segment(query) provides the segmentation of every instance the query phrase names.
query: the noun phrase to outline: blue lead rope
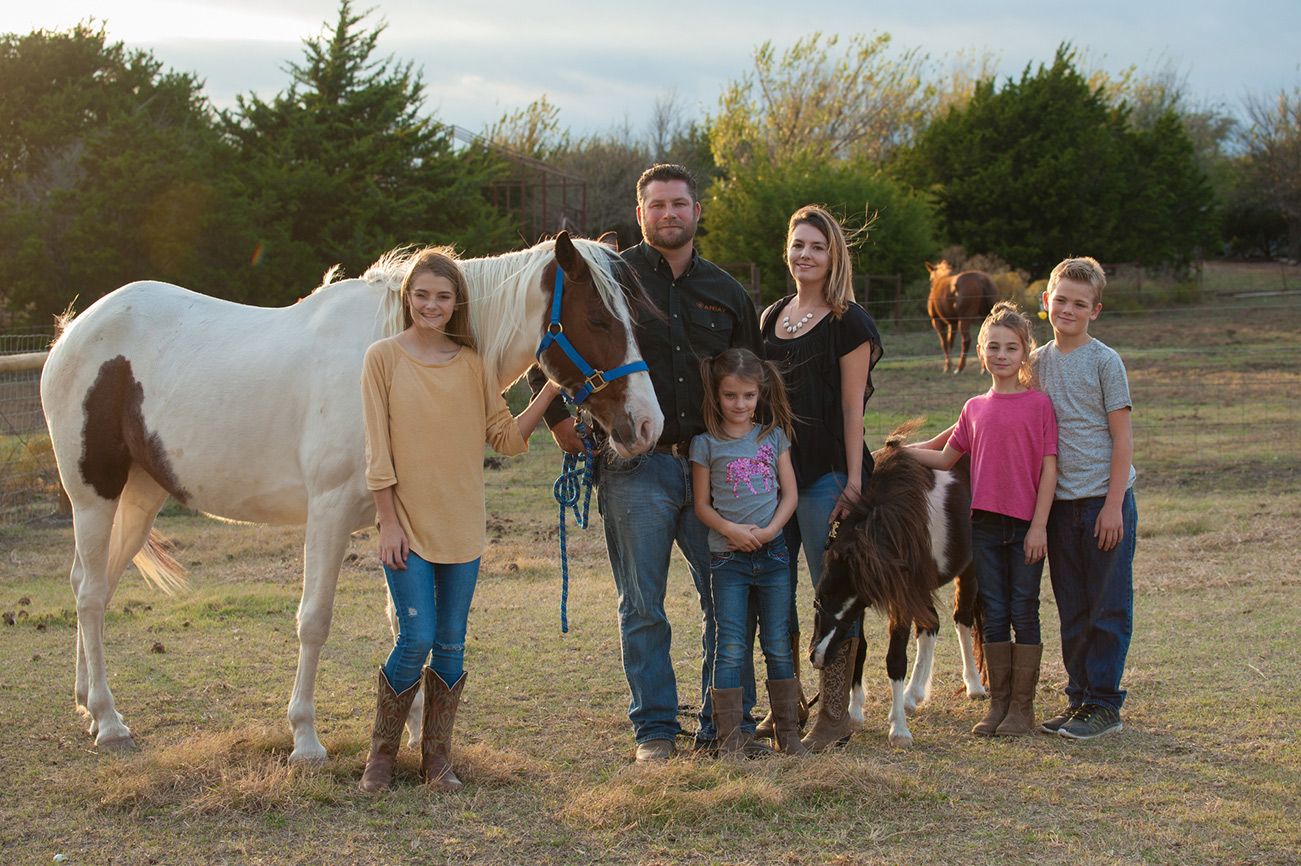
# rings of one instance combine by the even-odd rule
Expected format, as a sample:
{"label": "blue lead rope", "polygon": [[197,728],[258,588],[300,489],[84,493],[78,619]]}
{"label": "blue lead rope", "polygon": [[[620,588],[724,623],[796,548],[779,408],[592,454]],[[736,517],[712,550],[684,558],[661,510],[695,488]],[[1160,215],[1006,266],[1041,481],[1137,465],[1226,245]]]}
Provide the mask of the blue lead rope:
{"label": "blue lead rope", "polygon": [[[589,510],[593,479],[593,468],[595,464],[594,444],[587,426],[579,419],[575,428],[583,444],[584,451],[580,454],[565,453],[561,472],[553,486],[553,495],[559,506],[559,528],[558,532],[562,570],[562,582],[560,606],[561,633],[568,633],[567,605],[569,574],[568,569],[566,508],[572,509],[577,528],[586,529],[589,525]],[[580,496],[582,500],[581,512],[579,508]]]}

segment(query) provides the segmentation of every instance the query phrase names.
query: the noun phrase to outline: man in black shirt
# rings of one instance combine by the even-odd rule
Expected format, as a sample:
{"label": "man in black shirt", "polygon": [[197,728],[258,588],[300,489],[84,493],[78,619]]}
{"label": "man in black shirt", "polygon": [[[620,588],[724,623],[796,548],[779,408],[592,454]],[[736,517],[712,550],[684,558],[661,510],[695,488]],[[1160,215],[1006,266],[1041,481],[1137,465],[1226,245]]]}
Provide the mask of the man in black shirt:
{"label": "man in black shirt", "polygon": [[[637,743],[636,759],[640,763],[663,761],[672,755],[678,731],[676,682],[670,656],[670,628],[664,605],[672,545],[675,541],[693,575],[703,614],[703,657],[698,744],[715,739],[709,697],[714,655],[714,623],[706,527],[695,517],[688,451],[691,438],[705,430],[702,412],[703,393],[698,362],[731,347],[746,347],[761,355],[757,315],[749,296],[735,279],[697,254],[693,240],[701,209],[693,176],[682,165],[654,165],[639,178],[637,215],[644,241],[623,253],[623,258],[636,272],[662,318],[643,310],[636,325],[636,337],[665,420],[662,436],[652,453],[624,460],[607,450],[602,459],[598,495],[611,566],[619,595],[619,615],[623,662],[631,693],[629,712]],[[753,732],[754,681],[751,656],[747,666],[743,726]],[[556,441],[567,450],[579,448],[570,418],[551,425]]]}

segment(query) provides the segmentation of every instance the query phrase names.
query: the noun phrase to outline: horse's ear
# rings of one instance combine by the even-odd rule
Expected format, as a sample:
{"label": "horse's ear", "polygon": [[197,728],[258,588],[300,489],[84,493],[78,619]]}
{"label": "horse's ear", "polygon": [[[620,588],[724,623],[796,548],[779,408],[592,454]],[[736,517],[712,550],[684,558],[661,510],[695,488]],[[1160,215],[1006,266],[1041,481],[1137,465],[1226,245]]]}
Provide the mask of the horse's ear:
{"label": "horse's ear", "polygon": [[929,273],[933,273],[935,271],[935,267],[930,262],[926,261],[924,264]]}
{"label": "horse's ear", "polygon": [[618,237],[617,232],[611,230],[602,234],[597,238],[597,242],[606,246],[615,252],[619,251]]}
{"label": "horse's ear", "polygon": [[555,238],[554,253],[556,261],[565,273],[575,278],[585,278],[588,273],[587,263],[577,249],[567,231],[561,231]]}

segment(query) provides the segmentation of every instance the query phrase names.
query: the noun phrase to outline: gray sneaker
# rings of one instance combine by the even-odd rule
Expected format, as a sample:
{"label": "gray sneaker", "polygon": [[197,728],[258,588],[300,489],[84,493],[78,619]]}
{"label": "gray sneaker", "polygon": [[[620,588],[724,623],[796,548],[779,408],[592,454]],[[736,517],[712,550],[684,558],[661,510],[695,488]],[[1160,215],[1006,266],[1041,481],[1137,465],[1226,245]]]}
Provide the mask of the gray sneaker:
{"label": "gray sneaker", "polygon": [[1048,734],[1057,734],[1060,728],[1074,717],[1079,711],[1081,707],[1075,706],[1068,706],[1052,717],[1041,723],[1038,728],[1039,731]]}
{"label": "gray sneaker", "polygon": [[1105,705],[1085,704],[1075,713],[1073,717],[1059,728],[1058,734],[1063,737],[1075,740],[1090,740],[1109,734],[1120,732],[1124,728],[1118,710]]}

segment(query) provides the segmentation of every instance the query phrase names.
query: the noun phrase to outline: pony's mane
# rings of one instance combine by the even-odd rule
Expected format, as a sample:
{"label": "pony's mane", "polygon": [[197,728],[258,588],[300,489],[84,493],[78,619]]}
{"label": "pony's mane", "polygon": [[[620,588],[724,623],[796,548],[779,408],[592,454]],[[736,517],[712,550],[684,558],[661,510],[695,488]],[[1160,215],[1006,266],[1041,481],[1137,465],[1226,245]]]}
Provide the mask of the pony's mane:
{"label": "pony's mane", "polygon": [[952,267],[947,260],[942,260],[932,269],[931,274],[933,278],[940,278],[948,276],[952,273]]}
{"label": "pony's mane", "polygon": [[[527,293],[540,283],[542,273],[553,258],[554,240],[545,240],[527,249],[490,257],[460,260],[470,291],[470,325],[476,348],[482,360],[485,378],[491,382],[499,381],[502,365],[511,346],[510,337],[524,326]],[[381,333],[385,338],[399,333],[404,325],[399,290],[418,248],[402,247],[388,252],[366,270],[360,278],[385,290],[377,315],[382,324]],[[574,238],[573,244],[591,270],[596,288],[607,309],[627,325],[629,320],[626,306],[622,301],[623,289],[614,272],[616,256],[608,247],[595,241]]]}
{"label": "pony's mane", "polygon": [[[924,627],[936,627],[932,606],[933,593],[939,582],[930,548],[928,494],[933,474],[908,454],[903,444],[908,433],[921,423],[920,419],[902,425],[891,434],[885,447],[876,453],[876,463],[867,488],[851,506],[846,522],[852,526],[852,532],[836,542],[834,555],[844,559],[860,596],[871,606],[886,604],[892,622],[913,621]],[[924,568],[930,573],[919,580],[910,568]]]}

